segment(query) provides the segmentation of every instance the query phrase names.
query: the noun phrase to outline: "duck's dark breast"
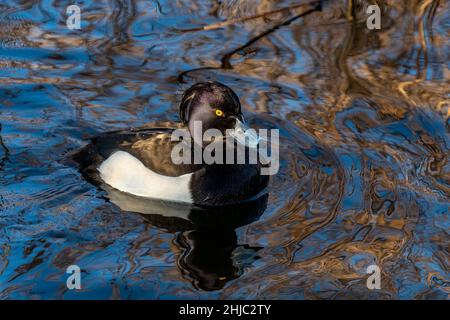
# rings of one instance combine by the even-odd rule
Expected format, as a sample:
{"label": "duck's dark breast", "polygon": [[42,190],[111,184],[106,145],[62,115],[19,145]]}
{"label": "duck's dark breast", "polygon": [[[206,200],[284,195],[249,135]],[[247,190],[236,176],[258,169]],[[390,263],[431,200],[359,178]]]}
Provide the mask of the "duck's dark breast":
{"label": "duck's dark breast", "polygon": [[261,166],[258,164],[229,164],[225,165],[212,165],[206,166],[194,173],[190,182],[190,187],[194,203],[198,204],[213,205],[220,205],[238,203],[254,197],[258,195],[267,187],[269,180],[269,176],[265,175],[261,175]]}

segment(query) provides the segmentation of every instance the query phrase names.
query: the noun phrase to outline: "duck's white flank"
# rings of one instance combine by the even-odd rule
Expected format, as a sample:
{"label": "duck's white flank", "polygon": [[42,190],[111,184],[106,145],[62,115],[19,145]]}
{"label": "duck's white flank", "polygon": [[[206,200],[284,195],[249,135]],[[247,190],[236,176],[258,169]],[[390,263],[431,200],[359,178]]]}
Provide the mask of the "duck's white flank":
{"label": "duck's white flank", "polygon": [[154,172],[148,168],[138,159],[129,153],[122,151],[117,151],[102,163],[98,169],[102,180],[109,185],[121,191],[138,196],[165,200],[192,203],[192,195],[189,189],[189,184],[192,174],[186,174],[176,177],[165,176]]}

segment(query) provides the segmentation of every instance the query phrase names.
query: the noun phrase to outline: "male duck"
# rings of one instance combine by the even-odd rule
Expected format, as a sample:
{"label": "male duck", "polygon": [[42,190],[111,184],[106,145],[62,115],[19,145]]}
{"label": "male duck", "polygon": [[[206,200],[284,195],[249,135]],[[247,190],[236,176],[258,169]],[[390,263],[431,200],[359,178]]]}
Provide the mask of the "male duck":
{"label": "male duck", "polygon": [[[185,128],[194,136],[195,123],[201,123],[203,132],[208,129],[218,129],[226,142],[226,129],[238,129],[244,132],[245,144],[242,139],[234,139],[247,151],[257,145],[251,135],[246,135],[243,126],[244,119],[238,97],[229,87],[217,82],[203,82],[194,85],[184,92],[178,111],[182,122],[169,128],[143,128],[107,133],[92,139],[91,143],[75,156],[75,160],[80,163],[82,172],[92,181],[110,186],[120,191],[140,197],[209,206],[220,206],[234,204],[253,199],[263,194],[270,177],[261,174],[262,163],[229,164],[224,161],[209,164],[204,161],[191,163],[174,163],[172,156],[173,149],[180,141],[172,141],[171,136],[175,129]],[[204,150],[207,146],[204,141],[198,143],[195,136],[190,144]]]}

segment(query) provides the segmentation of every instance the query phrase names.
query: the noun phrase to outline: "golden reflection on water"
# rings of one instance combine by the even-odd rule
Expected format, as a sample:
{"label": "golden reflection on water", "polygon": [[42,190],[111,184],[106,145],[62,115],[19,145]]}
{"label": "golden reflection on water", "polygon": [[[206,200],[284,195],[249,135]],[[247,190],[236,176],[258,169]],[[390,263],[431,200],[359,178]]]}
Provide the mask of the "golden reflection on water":
{"label": "golden reflection on water", "polygon": [[[64,289],[64,267],[75,262],[87,269],[85,297],[277,298],[293,299],[346,298],[449,298],[449,208],[450,200],[449,127],[450,108],[449,85],[449,2],[436,0],[408,1],[377,1],[382,11],[382,30],[368,30],[365,24],[368,1],[321,1],[322,10],[298,8],[211,31],[182,31],[222,21],[259,14],[293,4],[288,1],[177,1],[103,1],[85,4],[83,30],[70,32],[63,26],[65,4],[53,1],[48,8],[35,2],[7,1],[0,20],[0,120],[2,127],[0,212],[3,218],[0,251],[0,297],[57,297],[78,297]],[[254,126],[281,128],[282,168],[272,180],[267,209],[258,220],[213,239],[218,248],[202,248],[211,233],[177,225],[180,221],[160,222],[124,212],[100,197],[101,192],[83,181],[76,170],[59,165],[63,155],[84,145],[88,135],[158,120],[176,120],[179,95],[189,84],[206,79],[220,80],[236,90]],[[375,263],[382,269],[382,290],[371,291],[366,288],[366,267]],[[219,261],[226,276],[210,277]],[[203,260],[202,252],[213,257],[210,265]],[[206,279],[220,279],[218,283],[200,283]],[[47,17],[34,16],[33,9]]]}

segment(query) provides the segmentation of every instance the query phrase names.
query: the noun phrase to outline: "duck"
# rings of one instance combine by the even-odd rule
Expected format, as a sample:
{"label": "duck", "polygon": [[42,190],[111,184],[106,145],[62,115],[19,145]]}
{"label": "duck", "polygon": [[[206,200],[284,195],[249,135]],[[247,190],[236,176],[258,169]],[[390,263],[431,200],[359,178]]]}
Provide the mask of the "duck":
{"label": "duck", "polygon": [[[224,84],[214,81],[195,83],[183,93],[179,107],[179,122],[166,124],[162,126],[152,125],[104,133],[91,138],[89,143],[79,152],[74,157],[83,175],[88,181],[110,190],[114,190],[136,199],[146,199],[207,207],[228,206],[254,200],[266,194],[270,176],[262,174],[261,169],[265,166],[259,159],[255,162],[248,161],[249,152],[258,147],[258,137],[247,127],[239,98],[233,90]],[[233,152],[241,147],[245,152],[246,162],[226,162],[223,154],[218,157],[219,161],[211,162],[201,157],[200,161],[194,161],[195,151],[185,159],[193,161],[173,161],[174,149],[180,147],[180,143],[194,150],[204,151],[211,146],[211,141],[205,141],[203,136],[198,137],[195,131],[198,123],[203,133],[210,129],[219,134],[213,139],[216,143],[228,143],[232,140]],[[192,139],[173,140],[174,134],[178,129],[191,134]],[[230,129],[233,134],[229,135]]]}

